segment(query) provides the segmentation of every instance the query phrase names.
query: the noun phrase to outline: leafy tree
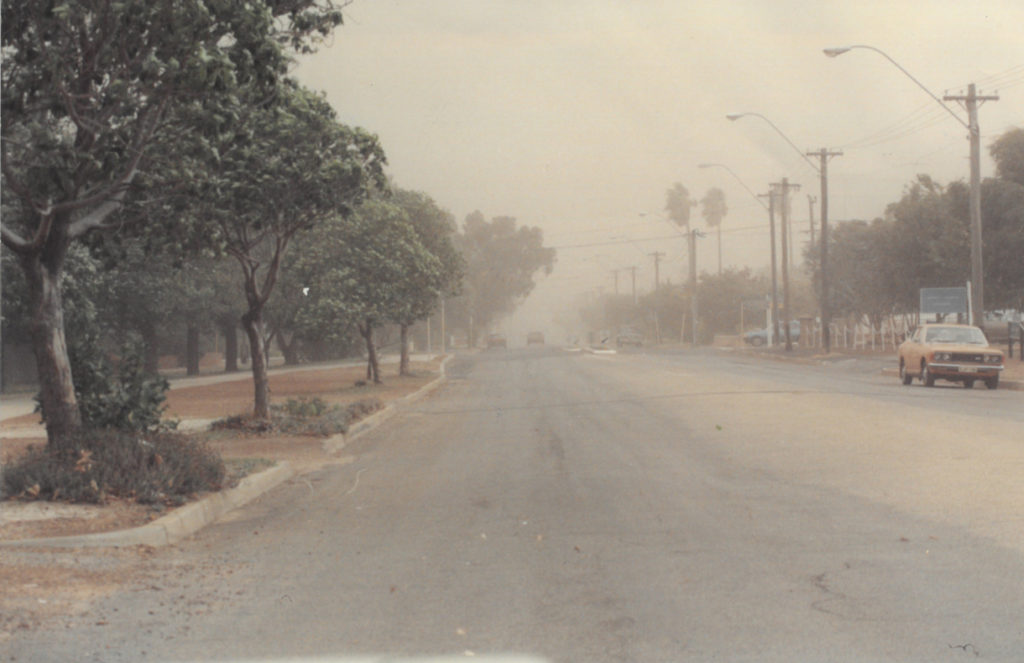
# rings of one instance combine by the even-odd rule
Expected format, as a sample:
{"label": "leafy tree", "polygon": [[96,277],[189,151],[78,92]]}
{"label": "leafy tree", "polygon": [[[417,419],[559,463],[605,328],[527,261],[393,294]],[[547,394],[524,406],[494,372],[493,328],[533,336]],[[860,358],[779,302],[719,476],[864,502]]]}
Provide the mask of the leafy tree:
{"label": "leafy tree", "polygon": [[226,253],[235,259],[242,271],[246,309],[240,321],[250,343],[254,389],[254,418],[269,418],[266,340],[263,313],[278,278],[282,259],[296,234],[337,216],[347,217],[373,186],[383,186],[384,156],[375,136],[337,123],[333,109],[319,96],[298,87],[266,107],[252,106],[244,113],[245,123],[232,134],[218,134],[228,138],[213,149],[218,169],[204,180],[194,214],[204,221],[212,244],[223,246]]}
{"label": "leafy tree", "polygon": [[881,220],[876,220],[870,224],[863,221],[851,221],[837,224],[830,236],[830,260],[831,278],[834,284],[830,310],[837,315],[844,315],[859,319],[866,316],[877,329],[884,318],[899,309],[899,291],[893,287],[902,266],[894,258],[894,226]]}
{"label": "leafy tree", "polygon": [[407,305],[409,281],[437,269],[437,259],[422,246],[403,208],[391,202],[379,199],[369,199],[348,219],[336,217],[314,230],[303,240],[300,265],[312,275],[298,320],[300,328],[325,330],[357,329],[365,344],[367,356],[367,380],[381,381],[374,331],[392,318]]}
{"label": "leafy tree", "polygon": [[329,0],[256,0],[245,3],[212,4],[201,0],[69,0],[62,2],[3,0],[1,12],[4,65],[0,74],[0,128],[5,215],[0,234],[4,247],[16,254],[27,283],[30,333],[36,358],[49,445],[60,449],[82,425],[68,357],[60,283],[70,245],[91,231],[108,228],[117,212],[131,199],[130,186],[161,168],[147,147],[182,128],[175,107],[188,103],[214,115],[222,104],[232,105],[237,89],[256,86],[270,91],[287,70],[287,48],[305,51],[341,21],[341,10]]}
{"label": "leafy tree", "polygon": [[988,309],[1009,309],[1024,310],[1024,184],[1001,179],[985,179],[982,184],[982,216],[984,223],[983,243],[985,284],[985,304]]}
{"label": "leafy tree", "polygon": [[715,333],[725,333],[734,334],[740,332],[741,302],[761,298],[770,290],[770,285],[765,278],[754,276],[748,268],[742,269],[727,269],[721,274],[702,273],[698,285],[698,295],[701,302],[698,333],[702,343],[712,342]]}
{"label": "leafy tree", "polygon": [[992,309],[1009,308],[1024,311],[1024,210],[1024,129],[1012,128],[1000,136],[991,147],[991,154],[996,162],[998,178],[985,180],[982,184],[982,216],[984,223],[983,239],[986,306]]}
{"label": "leafy tree", "polygon": [[1024,186],[1024,129],[1018,127],[1007,130],[990,146],[990,153],[996,162],[998,179]]}
{"label": "leafy tree", "polygon": [[454,243],[455,224],[452,215],[439,207],[430,197],[423,193],[398,189],[394,196],[394,202],[404,211],[418,242],[432,259],[413,260],[402,282],[403,295],[397,302],[391,317],[400,327],[400,375],[407,375],[409,371],[408,330],[412,324],[429,316],[437,310],[441,297],[451,297],[459,293],[464,270],[464,262]]}
{"label": "leafy tree", "polygon": [[459,320],[468,333],[470,345],[475,345],[477,330],[488,327],[501,316],[512,312],[533,289],[535,272],[551,273],[555,259],[556,251],[543,245],[543,232],[537,227],[518,226],[514,217],[495,217],[488,223],[481,212],[476,211],[466,216],[462,232],[458,237],[458,247],[466,262],[463,295],[453,302],[452,317]]}
{"label": "leafy tree", "polygon": [[721,227],[722,221],[728,211],[723,190],[716,187],[712,187],[706,192],[705,196],[701,200],[701,213],[707,225],[711,228],[717,228],[718,260],[718,272],[721,276],[722,270],[722,246]]}

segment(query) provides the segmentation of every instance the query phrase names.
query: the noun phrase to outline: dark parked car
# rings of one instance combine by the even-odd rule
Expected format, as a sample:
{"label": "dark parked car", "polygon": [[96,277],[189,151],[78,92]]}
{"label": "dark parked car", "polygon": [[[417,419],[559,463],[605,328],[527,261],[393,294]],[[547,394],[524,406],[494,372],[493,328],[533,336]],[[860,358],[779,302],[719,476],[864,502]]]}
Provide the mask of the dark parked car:
{"label": "dark parked car", "polygon": [[643,335],[639,332],[630,328],[624,328],[616,335],[616,345],[621,347],[622,346],[630,345],[640,347],[643,343]]}
{"label": "dark parked car", "polygon": [[500,333],[492,333],[487,336],[486,345],[487,348],[507,348],[507,341],[505,336]]}

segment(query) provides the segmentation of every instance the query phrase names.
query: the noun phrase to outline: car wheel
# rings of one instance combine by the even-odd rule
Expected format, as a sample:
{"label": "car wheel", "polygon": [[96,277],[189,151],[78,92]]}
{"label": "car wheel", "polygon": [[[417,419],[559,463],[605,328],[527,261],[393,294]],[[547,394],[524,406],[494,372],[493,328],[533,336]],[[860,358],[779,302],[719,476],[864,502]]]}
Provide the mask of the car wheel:
{"label": "car wheel", "polygon": [[974,380],[964,380],[963,383],[963,387],[967,389],[972,389],[974,386]]}
{"label": "car wheel", "polygon": [[906,369],[905,363],[901,359],[899,367],[899,376],[901,381],[903,385],[909,385],[913,382],[913,377]]}
{"label": "car wheel", "polygon": [[765,343],[765,339],[759,336],[755,336],[750,339],[751,345],[757,347],[761,346]]}
{"label": "car wheel", "polygon": [[930,372],[927,367],[927,363],[922,362],[921,371],[921,380],[923,384],[927,387],[933,387],[935,383],[935,378]]}
{"label": "car wheel", "polygon": [[998,386],[999,380],[998,376],[991,378],[985,380],[986,387],[991,390],[995,390]]}

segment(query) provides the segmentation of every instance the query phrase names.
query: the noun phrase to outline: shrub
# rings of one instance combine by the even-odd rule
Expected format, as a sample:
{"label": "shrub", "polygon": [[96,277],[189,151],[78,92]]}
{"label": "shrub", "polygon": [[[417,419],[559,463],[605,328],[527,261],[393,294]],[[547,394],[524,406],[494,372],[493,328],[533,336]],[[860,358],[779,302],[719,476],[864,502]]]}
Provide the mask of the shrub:
{"label": "shrub", "polygon": [[382,405],[379,399],[375,398],[361,400],[345,406],[330,405],[318,398],[312,399],[289,399],[285,404],[271,406],[271,421],[253,419],[249,416],[237,415],[218,420],[210,427],[214,430],[236,430],[248,433],[262,433],[271,432],[328,437],[335,434],[347,432],[353,423],[380,409]]}
{"label": "shrub", "polygon": [[201,491],[218,490],[223,487],[225,479],[225,465],[218,455],[197,439],[172,432],[159,432],[140,435],[109,429],[82,432],[68,447],[74,451],[60,451],[33,447],[18,461],[4,468],[0,480],[0,490],[5,497],[13,495],[28,499],[66,500],[72,502],[102,503],[109,497],[133,498],[141,503],[183,503],[188,496]]}
{"label": "shrub", "polygon": [[281,412],[294,417],[306,418],[321,416],[324,412],[328,410],[328,404],[317,396],[312,399],[303,398],[295,399],[288,399],[284,405],[279,408]]}
{"label": "shrub", "polygon": [[[82,342],[74,342],[69,351],[75,383],[75,391],[84,426],[89,429],[113,429],[138,432],[174,428],[175,424],[161,421],[169,383],[164,377],[147,373],[144,369],[140,349],[130,346],[125,348],[121,359],[116,368],[104,354],[97,340],[90,338]],[[45,410],[41,413],[45,421]]]}

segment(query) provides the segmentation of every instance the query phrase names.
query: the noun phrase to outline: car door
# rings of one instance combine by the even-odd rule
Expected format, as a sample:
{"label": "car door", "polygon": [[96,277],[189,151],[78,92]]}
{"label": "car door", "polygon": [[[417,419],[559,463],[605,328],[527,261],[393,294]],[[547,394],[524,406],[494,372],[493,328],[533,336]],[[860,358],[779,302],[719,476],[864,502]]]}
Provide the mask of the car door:
{"label": "car door", "polygon": [[922,354],[922,346],[921,342],[924,334],[923,328],[919,327],[910,338],[904,353],[904,360],[908,370],[915,372],[919,370]]}

